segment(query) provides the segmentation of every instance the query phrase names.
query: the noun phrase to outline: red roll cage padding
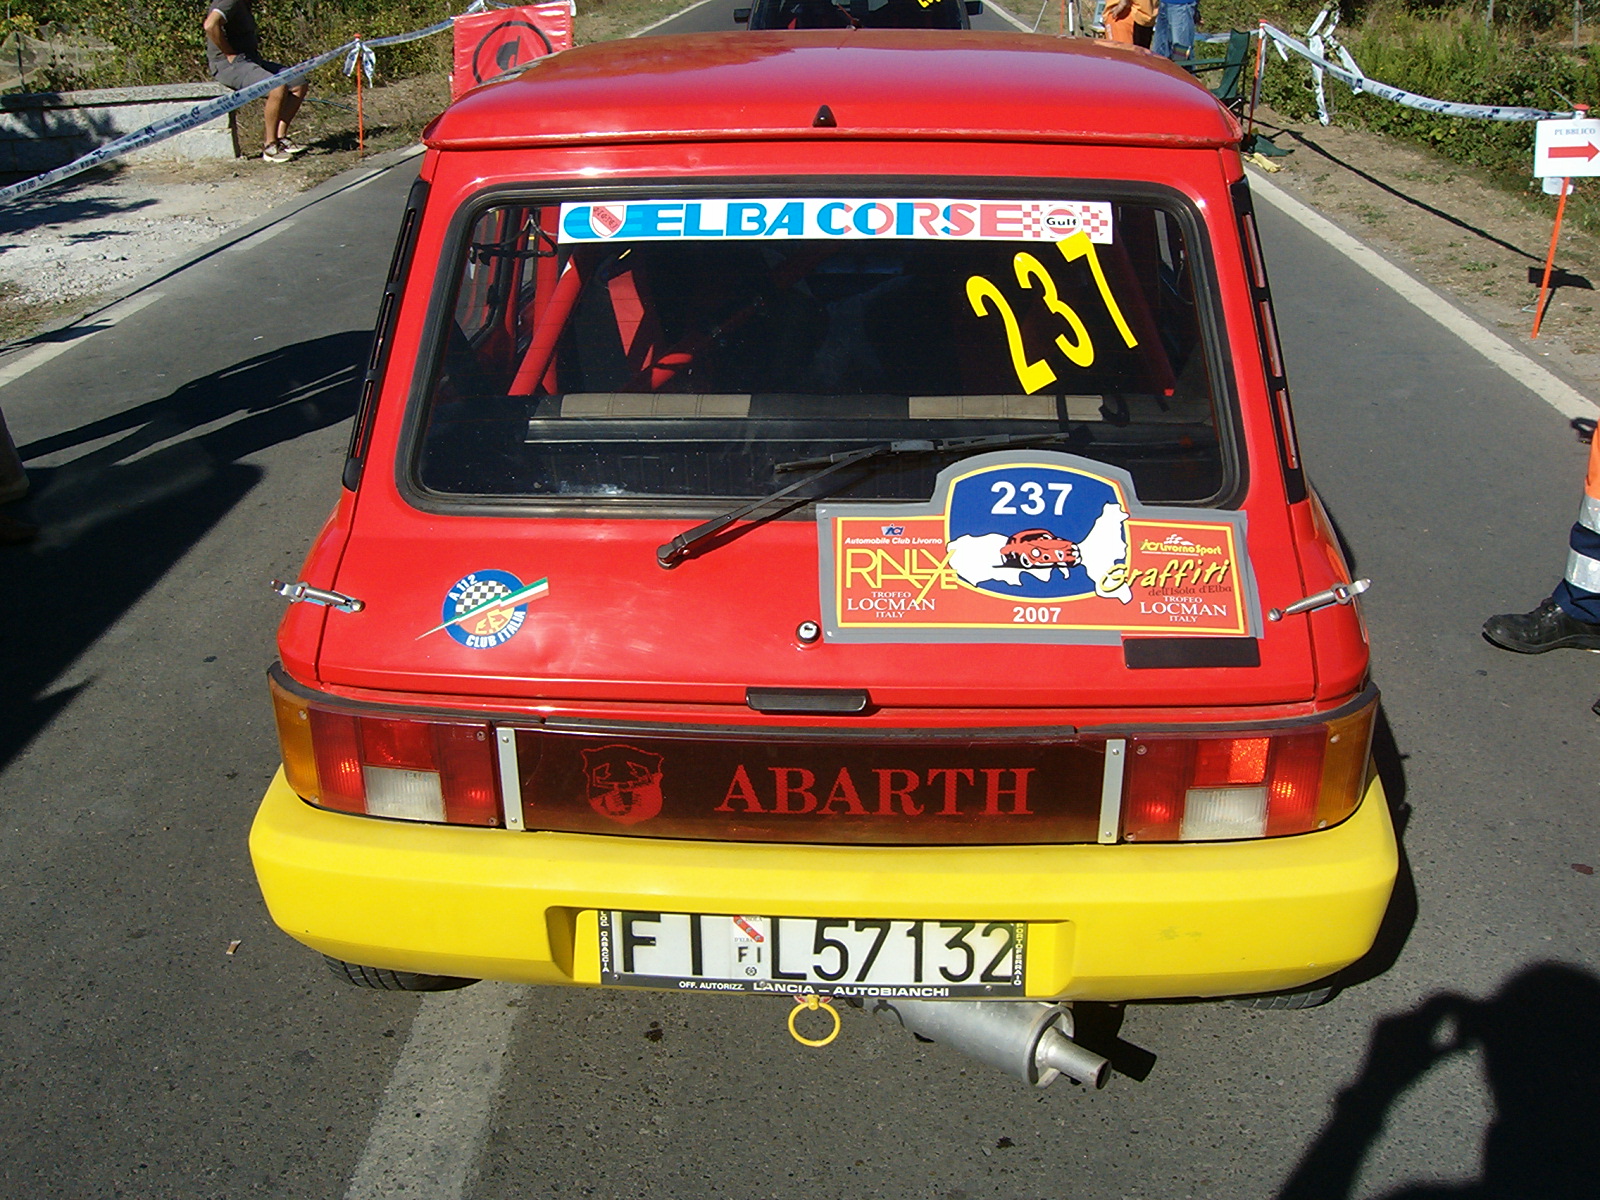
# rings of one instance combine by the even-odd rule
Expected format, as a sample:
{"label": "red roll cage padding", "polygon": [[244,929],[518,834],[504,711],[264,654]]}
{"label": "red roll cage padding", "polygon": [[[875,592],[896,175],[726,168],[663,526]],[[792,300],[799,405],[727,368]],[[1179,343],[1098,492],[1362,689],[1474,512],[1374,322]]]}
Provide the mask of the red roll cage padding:
{"label": "red roll cage padding", "polygon": [[549,305],[540,312],[532,334],[532,338],[507,394],[514,396],[532,396],[535,387],[544,377],[553,359],[556,345],[583,286],[583,275],[575,258],[569,260],[552,289]]}
{"label": "red roll cage padding", "polygon": [[1159,332],[1159,328],[1142,289],[1138,284],[1138,273],[1124,239],[1117,239],[1111,246],[1113,268],[1132,284],[1120,291],[1127,300],[1130,323],[1146,352],[1146,360],[1155,375],[1154,383],[1167,397],[1175,394],[1177,384],[1176,377]]}

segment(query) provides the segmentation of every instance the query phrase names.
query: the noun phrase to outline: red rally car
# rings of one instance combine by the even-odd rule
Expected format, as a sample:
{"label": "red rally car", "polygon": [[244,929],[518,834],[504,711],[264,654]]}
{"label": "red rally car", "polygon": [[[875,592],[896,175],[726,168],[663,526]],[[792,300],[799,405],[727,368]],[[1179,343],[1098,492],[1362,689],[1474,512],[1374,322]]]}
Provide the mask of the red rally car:
{"label": "red rally car", "polygon": [[[273,918],[359,983],[426,989],[477,979],[859,1000],[1031,1080],[1104,1078],[1104,1062],[1071,1041],[1071,1001],[1252,995],[1310,989],[1369,950],[1396,874],[1395,836],[1369,753],[1377,701],[1348,570],[1301,465],[1235,120],[1203,89],[1165,61],[1100,43],[966,32],[832,30],[652,38],[577,48],[468,94],[436,121],[401,225],[337,506],[293,584],[270,682],[284,759],[255,820],[250,849]],[[1073,552],[1007,560],[1042,532]]]}

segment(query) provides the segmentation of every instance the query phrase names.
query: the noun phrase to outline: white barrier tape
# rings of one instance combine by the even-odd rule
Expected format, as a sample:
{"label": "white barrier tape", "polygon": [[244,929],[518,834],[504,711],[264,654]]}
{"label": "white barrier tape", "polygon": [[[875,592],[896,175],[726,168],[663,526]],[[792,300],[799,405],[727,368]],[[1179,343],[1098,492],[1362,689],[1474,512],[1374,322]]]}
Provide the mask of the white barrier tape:
{"label": "white barrier tape", "polygon": [[1448,116],[1507,122],[1521,122],[1551,119],[1568,119],[1576,117],[1578,113],[1550,111],[1525,107],[1478,105],[1437,100],[1369,79],[1358,70],[1330,61],[1291,36],[1264,21],[1260,26],[1260,35],[1271,39],[1275,48],[1287,62],[1287,52],[1292,52],[1307,60],[1315,69],[1332,76],[1353,90],[1367,93],[1407,107]]}
{"label": "white barrier tape", "polygon": [[358,60],[368,86],[373,85],[376,60],[376,54],[369,44],[358,38],[345,58],[342,69],[345,76],[354,76]]}
{"label": "white barrier tape", "polygon": [[[447,19],[424,29],[370,39],[359,39],[330,50],[230,94],[201,104],[185,113],[153,123],[95,149],[70,163],[0,189],[0,204],[20,198],[136,150],[194,128],[264,96],[276,88],[297,82],[317,68],[359,47],[365,56],[372,53],[371,48],[415,41],[451,29],[453,19]],[[475,4],[469,11],[476,11],[481,5]]]}
{"label": "white barrier tape", "polygon": [[[1315,98],[1320,124],[1327,126],[1330,122],[1324,85],[1325,73],[1322,68],[1313,63],[1311,68],[1313,76]],[[1326,45],[1320,32],[1311,34],[1309,38],[1309,47],[1315,56],[1320,59],[1325,57]]]}

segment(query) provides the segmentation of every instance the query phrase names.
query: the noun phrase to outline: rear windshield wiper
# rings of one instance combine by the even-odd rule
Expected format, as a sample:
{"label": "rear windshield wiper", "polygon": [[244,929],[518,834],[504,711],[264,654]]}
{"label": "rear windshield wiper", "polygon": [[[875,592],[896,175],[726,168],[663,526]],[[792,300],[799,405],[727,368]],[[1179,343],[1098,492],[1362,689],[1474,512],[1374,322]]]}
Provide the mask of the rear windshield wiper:
{"label": "rear windshield wiper", "polygon": [[1008,446],[1034,444],[1071,439],[1080,435],[1071,431],[1062,430],[1038,434],[1006,434],[940,439],[903,439],[828,455],[774,464],[774,473],[808,472],[779,490],[719,515],[676,536],[669,542],[658,546],[656,553],[658,565],[669,569],[685,556],[690,547],[743,517],[850,466],[872,460],[897,456],[965,452]]}

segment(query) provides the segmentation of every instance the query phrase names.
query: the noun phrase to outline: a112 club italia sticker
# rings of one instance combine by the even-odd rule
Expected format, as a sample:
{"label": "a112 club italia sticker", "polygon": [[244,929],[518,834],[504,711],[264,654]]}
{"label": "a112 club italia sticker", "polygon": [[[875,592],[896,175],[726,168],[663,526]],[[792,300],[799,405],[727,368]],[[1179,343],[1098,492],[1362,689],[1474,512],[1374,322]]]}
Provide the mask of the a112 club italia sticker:
{"label": "a112 club italia sticker", "polygon": [[442,606],[441,623],[420,636],[446,631],[458,643],[470,649],[487,649],[500,646],[515,636],[525,622],[528,601],[544,597],[549,591],[548,577],[524,585],[516,575],[501,570],[486,569],[473,572],[460,579],[448,590]]}
{"label": "a112 club italia sticker", "polygon": [[1007,451],[971,457],[942,471],[932,500],[924,505],[819,504],[823,633],[838,642],[1036,642],[1116,644],[1123,634],[1198,634],[1210,636],[1255,636],[1260,630],[1259,603],[1246,553],[1245,513],[1140,505],[1127,472],[1082,458],[1049,451]]}

